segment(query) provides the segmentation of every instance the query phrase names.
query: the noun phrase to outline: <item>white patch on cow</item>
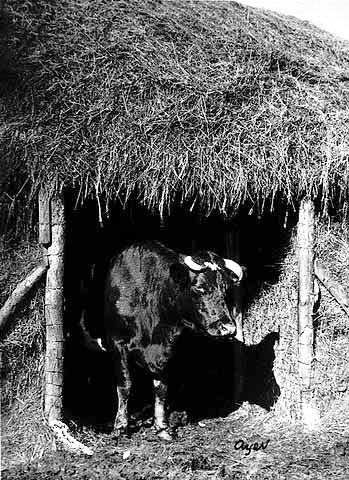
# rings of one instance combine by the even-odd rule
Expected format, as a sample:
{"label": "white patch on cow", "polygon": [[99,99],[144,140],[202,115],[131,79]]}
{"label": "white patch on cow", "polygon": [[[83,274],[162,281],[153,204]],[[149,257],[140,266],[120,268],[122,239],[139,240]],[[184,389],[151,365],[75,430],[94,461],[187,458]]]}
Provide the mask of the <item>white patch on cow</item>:
{"label": "white patch on cow", "polygon": [[159,396],[157,388],[160,386],[161,382],[158,380],[153,380],[153,383],[155,391],[155,399],[154,414],[155,428],[158,430],[166,429],[167,425],[166,426],[165,415],[165,407],[164,402]]}
{"label": "white patch on cow", "polygon": [[167,426],[165,422],[165,413],[164,415],[165,409],[163,403],[160,399],[160,398],[155,395],[154,417],[155,423],[155,427],[158,429],[165,429]]}
{"label": "white patch on cow", "polygon": [[200,287],[195,287],[196,290],[202,293],[205,293],[205,289]]}
{"label": "white patch on cow", "polygon": [[61,421],[55,420],[49,420],[49,426],[52,430],[56,436],[63,444],[65,446],[69,449],[83,453],[87,455],[93,455],[93,451],[89,448],[78,441],[69,433],[69,429],[67,425]]}
{"label": "white patch on cow", "polygon": [[219,266],[215,263],[208,262],[204,262],[204,265],[211,269],[213,271],[215,271],[219,269]]}
{"label": "white patch on cow", "polygon": [[90,350],[98,351],[102,351],[106,352],[107,351],[102,344],[102,342],[101,338],[93,338],[88,331],[85,324],[85,312],[83,311],[81,315],[80,323],[81,331],[82,329],[83,340],[84,346]]}
{"label": "white patch on cow", "polygon": [[232,336],[236,334],[236,328],[234,324],[224,324],[222,328],[222,331],[223,335],[232,335]]}

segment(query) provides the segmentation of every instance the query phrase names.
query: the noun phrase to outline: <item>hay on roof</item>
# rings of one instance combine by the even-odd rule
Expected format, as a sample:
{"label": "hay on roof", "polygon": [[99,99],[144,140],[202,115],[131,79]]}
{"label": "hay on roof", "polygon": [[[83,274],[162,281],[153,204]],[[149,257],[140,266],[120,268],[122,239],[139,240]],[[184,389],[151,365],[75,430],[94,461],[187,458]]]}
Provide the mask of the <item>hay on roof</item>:
{"label": "hay on roof", "polygon": [[44,184],[56,189],[75,187],[79,201],[89,197],[100,197],[106,201],[127,200],[134,191],[142,203],[162,213],[175,201],[198,201],[206,212],[216,209],[224,213],[235,212],[243,202],[262,205],[278,196],[291,205],[305,194],[320,199],[324,210],[334,200],[342,202],[349,198],[349,49],[347,44],[306,23],[293,18],[245,7],[235,2],[175,1],[80,1],[59,2],[10,0],[8,4],[6,101],[3,107],[6,123],[1,133],[1,156],[9,163],[20,160],[22,171],[30,174],[32,193]]}

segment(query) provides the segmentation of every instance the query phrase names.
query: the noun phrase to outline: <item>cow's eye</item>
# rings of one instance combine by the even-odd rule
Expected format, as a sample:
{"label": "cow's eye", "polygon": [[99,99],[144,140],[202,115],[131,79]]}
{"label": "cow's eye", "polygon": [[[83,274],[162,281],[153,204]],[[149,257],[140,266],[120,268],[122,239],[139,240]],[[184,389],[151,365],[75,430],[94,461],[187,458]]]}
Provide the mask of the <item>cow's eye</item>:
{"label": "cow's eye", "polygon": [[206,292],[204,288],[200,287],[195,287],[195,290],[199,292],[204,294]]}

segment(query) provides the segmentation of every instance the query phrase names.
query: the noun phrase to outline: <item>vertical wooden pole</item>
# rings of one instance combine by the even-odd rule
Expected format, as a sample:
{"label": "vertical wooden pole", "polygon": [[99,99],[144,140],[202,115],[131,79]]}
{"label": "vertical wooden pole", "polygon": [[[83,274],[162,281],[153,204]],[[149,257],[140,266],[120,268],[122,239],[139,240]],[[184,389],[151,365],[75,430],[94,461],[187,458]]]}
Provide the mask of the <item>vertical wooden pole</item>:
{"label": "vertical wooden pole", "polygon": [[313,427],[317,421],[317,413],[312,401],[312,374],[314,354],[314,337],[313,320],[314,290],[314,204],[310,199],[306,198],[301,201],[299,213],[298,230],[297,234],[298,242],[298,264],[299,268],[298,307],[298,352],[300,392],[301,406],[303,422],[309,427]]}
{"label": "vertical wooden pole", "polygon": [[43,246],[45,264],[49,267],[47,273],[46,281],[45,304],[46,336],[45,381],[44,407],[45,416],[52,430],[58,439],[70,450],[78,451],[91,456],[93,451],[78,441],[70,434],[67,426],[62,422],[63,414],[63,390],[64,330],[63,326],[64,308],[64,270],[65,238],[65,207],[63,194],[57,195],[51,198],[42,190],[39,195],[39,241]]}
{"label": "vertical wooden pole", "polygon": [[42,189],[40,189],[39,196],[39,243],[42,245],[46,245],[50,244],[51,240],[51,219],[50,204],[50,200],[48,194]]}
{"label": "vertical wooden pole", "polygon": [[[231,230],[227,232],[226,236],[225,247],[226,257],[231,259],[238,263],[240,262],[240,244],[239,231],[236,224],[234,222],[231,227]],[[232,311],[237,327],[237,335],[236,337],[239,341],[244,342],[243,327],[242,300],[241,287],[236,287],[233,292],[232,301],[233,302]]]}
{"label": "vertical wooden pole", "polygon": [[[46,197],[45,212],[51,211],[51,244],[44,246],[44,254],[46,255],[49,266],[46,279],[45,309],[46,333],[45,386],[45,415],[49,422],[55,420],[61,420],[62,416],[63,378],[64,335],[63,328],[64,300],[63,290],[64,276],[64,257],[65,235],[65,212],[63,195],[54,196],[50,201],[50,210],[47,205],[48,200]],[[47,240],[47,231],[43,238]],[[46,219],[43,224],[47,224]]]}
{"label": "vertical wooden pole", "polygon": [[[233,377],[234,393],[234,404],[241,404],[241,396],[244,387],[245,369],[244,348],[243,321],[242,306],[241,287],[235,287],[231,297],[232,306],[231,308],[234,319],[236,323],[237,333],[236,337],[237,341],[233,343],[234,379]],[[230,223],[230,230],[226,233],[225,246],[225,256],[239,263],[240,259],[240,244],[239,231],[236,223]]]}
{"label": "vertical wooden pole", "polygon": [[344,230],[347,242],[348,242],[349,245],[349,201],[346,201],[345,200],[343,210],[344,208]]}

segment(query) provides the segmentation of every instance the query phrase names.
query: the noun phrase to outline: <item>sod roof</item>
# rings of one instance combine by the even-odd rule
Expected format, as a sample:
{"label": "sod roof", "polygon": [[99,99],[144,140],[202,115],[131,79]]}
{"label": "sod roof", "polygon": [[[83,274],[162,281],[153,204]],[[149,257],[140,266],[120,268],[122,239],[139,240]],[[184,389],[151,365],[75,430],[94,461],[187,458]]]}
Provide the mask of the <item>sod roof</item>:
{"label": "sod roof", "polygon": [[4,182],[8,184],[25,172],[29,172],[31,192],[36,192],[39,186],[74,187],[78,199],[97,197],[105,201],[126,200],[134,191],[142,203],[163,214],[176,201],[198,202],[207,213],[214,208],[224,213],[232,213],[245,202],[261,206],[277,197],[292,205],[305,195],[318,199],[325,209],[332,201],[341,202],[349,199],[349,44],[303,21],[231,2],[130,0],[35,0],[7,0],[2,32],[5,48],[2,53],[2,98],[1,115],[6,119],[0,131],[0,155],[8,173]]}

